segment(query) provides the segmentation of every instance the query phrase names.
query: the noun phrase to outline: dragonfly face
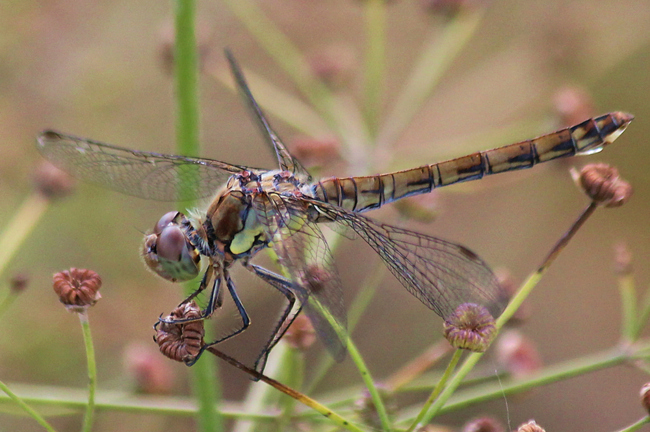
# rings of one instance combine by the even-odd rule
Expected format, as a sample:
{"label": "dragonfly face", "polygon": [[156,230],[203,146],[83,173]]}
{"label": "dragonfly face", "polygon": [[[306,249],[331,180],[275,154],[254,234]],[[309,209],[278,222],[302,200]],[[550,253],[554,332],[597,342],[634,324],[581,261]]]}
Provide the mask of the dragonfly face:
{"label": "dragonfly face", "polygon": [[[353,231],[375,250],[391,272],[409,292],[444,319],[463,303],[483,304],[494,316],[500,315],[508,300],[487,264],[464,246],[374,220],[359,214],[410,195],[430,192],[437,187],[480,178],[485,175],[525,168],[553,159],[598,151],[619,136],[633,118],[621,112],[607,114],[538,138],[438,163],[393,173],[362,177],[330,178],[313,183],[308,172],[288,151],[271,128],[248,88],[241,72],[232,55],[226,52],[238,87],[267,143],[277,155],[279,170],[263,170],[214,160],[131,150],[48,130],[39,136],[39,150],[52,162],[75,176],[127,194],[149,199],[174,200],[213,197],[204,214],[196,220],[175,211],[165,214],[146,237],[142,252],[146,265],[163,278],[173,281],[189,280],[199,274],[201,255],[208,261],[202,279],[196,291],[180,304],[185,304],[207,289],[210,296],[199,320],[210,317],[223,302],[223,287],[227,289],[241,316],[242,324],[237,331],[203,346],[208,347],[236,335],[247,328],[250,321],[229,273],[231,266],[237,262],[275,288],[287,299],[288,304],[256,362],[256,369],[262,371],[268,354],[301,311],[307,314],[321,340],[338,361],[344,357],[346,316],[342,300],[342,285],[331,253],[319,226],[321,222],[332,222]],[[256,253],[265,248],[272,248],[288,277],[284,277],[250,262]]]}

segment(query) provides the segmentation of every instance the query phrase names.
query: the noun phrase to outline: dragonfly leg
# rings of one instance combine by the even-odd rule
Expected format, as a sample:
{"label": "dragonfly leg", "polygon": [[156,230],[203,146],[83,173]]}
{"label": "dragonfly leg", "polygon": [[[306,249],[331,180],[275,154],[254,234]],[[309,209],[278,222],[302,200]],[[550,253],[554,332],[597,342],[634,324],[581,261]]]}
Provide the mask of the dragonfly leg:
{"label": "dragonfly leg", "polygon": [[[180,306],[185,304],[192,300],[202,292],[206,289],[211,280],[214,276],[215,272],[214,264],[210,263],[203,276],[200,284],[198,288],[182,301],[179,305]],[[214,285],[213,288],[214,291]]]}
{"label": "dragonfly leg", "polygon": [[[221,287],[221,277],[214,279],[213,286],[207,306],[202,312],[200,317],[195,318],[169,319],[159,318],[159,321],[167,324],[180,324],[202,320],[210,317],[216,309],[221,307],[223,302],[223,297]],[[178,305],[181,306],[192,300],[197,294],[205,289],[204,283],[207,285],[206,278],[208,271],[206,273],[201,284],[204,287],[199,287],[194,293],[182,302]],[[212,269],[212,274],[215,272]]]}
{"label": "dragonfly leg", "polygon": [[[196,363],[196,362],[205,350],[210,347],[216,345],[241,333],[250,326],[250,319],[238,295],[234,284],[228,273],[224,271],[224,276],[228,290],[237,308],[242,320],[242,326],[230,334],[212,342],[204,344],[197,355],[192,359],[185,361],[187,366],[191,366]],[[211,301],[218,296],[213,294],[211,297]],[[204,311],[204,315],[209,310],[210,306]],[[219,306],[220,306],[220,302],[212,302]],[[212,313],[217,307],[212,307]]]}
{"label": "dragonfly leg", "polygon": [[[308,297],[307,293],[302,290],[297,290],[291,281],[264,268],[255,265],[245,267],[253,272],[259,277],[274,287],[286,297],[289,303],[284,310],[264,348],[256,360],[254,366],[257,371],[261,373],[265,366],[269,354],[272,349],[279,341],[301,311],[303,305]],[[299,298],[298,306],[296,308],[296,298]]]}

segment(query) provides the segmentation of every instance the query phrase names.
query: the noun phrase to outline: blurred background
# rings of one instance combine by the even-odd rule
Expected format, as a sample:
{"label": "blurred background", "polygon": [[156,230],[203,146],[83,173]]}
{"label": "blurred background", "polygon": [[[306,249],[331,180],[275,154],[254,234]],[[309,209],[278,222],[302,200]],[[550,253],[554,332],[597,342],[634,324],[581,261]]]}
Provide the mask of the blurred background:
{"label": "blurred background", "polygon": [[[368,168],[399,169],[439,161],[557,130],[576,109],[586,117],[620,109],[637,117],[620,140],[597,156],[564,160],[447,189],[413,202],[436,210],[435,223],[406,222],[408,227],[469,246],[494,268],[507,268],[518,283],[531,273],[588,202],[572,183],[568,168],[599,160],[616,166],[634,188],[634,198],[622,208],[598,210],[549,271],[530,298],[530,315],[519,329],[534,342],[545,366],[615,346],[620,333],[620,303],[614,264],[614,246],[624,240],[633,254],[638,289],[649,287],[650,153],[646,145],[650,118],[650,2],[639,0],[515,1],[503,0],[491,3],[476,33],[442,78],[432,96],[388,151],[391,160],[373,160]],[[170,45],[173,39],[172,3],[156,1],[95,1],[5,2],[0,9],[0,216],[8,222],[32,189],[33,171],[42,161],[34,146],[36,134],[50,128],[134,149],[174,152],[174,87],[170,71]],[[90,312],[98,359],[100,391],[134,389],[132,356],[156,350],[151,325],[161,313],[167,314],[183,297],[181,288],[159,279],[145,269],[139,255],[141,239],[163,213],[175,209],[175,204],[140,200],[81,183],[74,194],[53,204],[1,276],[4,284],[15,274],[28,275],[28,288],[3,316],[4,329],[0,334],[0,379],[6,382],[85,388],[85,355],[76,317],[64,311],[51,289],[51,273],[72,267],[91,268],[103,277],[102,299]],[[216,0],[199,4],[197,36],[204,67],[200,85],[202,156],[245,165],[274,168],[274,162],[238,97],[213,76],[225,74],[224,46],[232,49],[243,68],[299,98],[291,82],[224,3]],[[648,378],[634,368],[620,366],[536,389],[525,396],[508,397],[440,418],[441,423],[454,427],[473,417],[487,413],[515,427],[532,417],[548,430],[616,430],[643,416],[637,393]],[[315,69],[334,74],[336,94],[360,102],[364,51],[363,7],[360,1],[265,0],[258,5],[304,54]],[[377,380],[381,381],[440,337],[441,320],[404,290],[392,276],[387,276],[353,335]],[[431,16],[422,1],[391,1],[387,12],[385,93],[382,97],[380,123],[390,113],[423,44],[438,35],[445,19]],[[280,309],[282,297],[239,268],[234,273],[242,299],[254,322],[249,332],[223,346],[226,352],[250,364]],[[349,301],[379,258],[361,241],[343,241],[335,255]],[[193,429],[189,419],[100,411],[94,431]],[[190,394],[186,366],[165,360],[163,386],[171,394]],[[250,382],[246,375],[220,364],[226,400],[241,400]],[[318,391],[327,391],[360,379],[349,359],[336,367]],[[305,136],[271,114],[275,129],[293,149],[306,141]],[[32,420],[0,413],[0,430],[40,430]],[[364,174],[338,160],[318,168],[319,176]],[[52,422],[61,430],[78,430],[80,416],[62,416]],[[229,310],[213,321],[223,329],[236,326],[235,313]],[[309,365],[326,353],[318,342],[308,353]],[[395,222],[396,209],[381,209],[373,217]],[[331,142],[333,136],[325,131],[318,139]]]}

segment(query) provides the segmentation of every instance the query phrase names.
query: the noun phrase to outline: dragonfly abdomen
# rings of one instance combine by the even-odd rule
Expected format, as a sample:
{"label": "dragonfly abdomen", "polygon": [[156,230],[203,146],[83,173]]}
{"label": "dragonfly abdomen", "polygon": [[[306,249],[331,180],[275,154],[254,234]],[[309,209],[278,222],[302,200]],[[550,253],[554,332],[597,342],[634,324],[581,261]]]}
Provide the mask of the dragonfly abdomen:
{"label": "dragonfly abdomen", "polygon": [[479,179],[486,175],[528,168],[540,163],[564,157],[598,152],[605,146],[613,142],[625,129],[633,117],[627,113],[615,112],[587,120],[577,125],[529,140],[490,150],[479,152],[447,161],[396,172],[371,176],[324,179],[315,185],[316,198],[352,211],[360,212],[373,209],[405,197],[430,192],[435,188],[461,182]]}

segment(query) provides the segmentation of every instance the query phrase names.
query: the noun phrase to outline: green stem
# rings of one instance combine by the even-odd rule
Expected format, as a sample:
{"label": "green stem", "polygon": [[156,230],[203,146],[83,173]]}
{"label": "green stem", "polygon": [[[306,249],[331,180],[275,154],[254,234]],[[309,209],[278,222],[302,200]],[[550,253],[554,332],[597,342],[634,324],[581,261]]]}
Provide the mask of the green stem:
{"label": "green stem", "polygon": [[235,367],[245,372],[253,377],[266,383],[287,395],[293,398],[316,411],[329,419],[338,426],[352,432],[363,432],[362,430],[340,415],[329,408],[321,404],[315,400],[279,382],[244,365],[236,360],[213,347],[209,347],[207,350]]}
{"label": "green stem", "polygon": [[392,431],[391,423],[386,410],[385,406],[377,389],[374,381],[360,353],[350,338],[347,338],[347,348],[351,358],[355,364],[369,393],[378,415],[383,431]]}
{"label": "green stem", "polygon": [[414,66],[409,77],[381,131],[377,140],[377,149],[385,151],[397,141],[414,116],[420,111],[422,105],[429,97],[444,74],[477,30],[484,12],[482,8],[461,14],[448,24],[441,37],[436,33],[431,35]]}
{"label": "green stem", "polygon": [[50,201],[38,192],[32,192],[21,205],[8,223],[4,224],[4,230],[0,235],[0,277],[4,272],[8,264],[15,254],[20,246],[35,226],[48,207]]}
{"label": "green stem", "polygon": [[630,356],[617,347],[609,350],[570,360],[556,365],[548,366],[542,371],[528,378],[514,381],[505,380],[497,383],[492,383],[464,390],[454,395],[453,399],[440,410],[438,414],[444,414],[466,408],[475,404],[504,397],[510,395],[526,392],[544,385],[550,384],[625,363],[630,360]]}
{"label": "green stem", "polygon": [[[262,411],[270,405],[271,398],[273,391],[271,386],[260,385],[256,382],[251,382],[247,393],[242,403],[244,412],[253,414]],[[274,349],[270,355],[265,369],[268,375],[276,376],[286,370],[289,370],[286,364],[289,349],[285,343],[279,343]],[[248,419],[241,419],[236,422],[232,429],[233,432],[253,432],[259,429],[259,421]]]}
{"label": "green stem", "polygon": [[646,325],[648,320],[650,317],[650,289],[648,289],[645,294],[636,322],[635,328],[632,340],[638,339],[639,335]]}
{"label": "green stem", "polygon": [[635,431],[639,429],[643,426],[649,423],[650,423],[650,416],[645,416],[633,424],[625,428],[620,430],[619,432],[631,432]]}
{"label": "green stem", "polygon": [[84,312],[78,313],[81,324],[87,359],[88,375],[88,401],[85,411],[82,432],[91,432],[94,418],[95,402],[95,397],[97,381],[97,371],[94,347],[88,317],[87,310],[82,311]]}
{"label": "green stem", "polygon": [[[369,276],[365,281],[355,297],[348,311],[348,334],[352,333],[363,313],[373,298],[377,289],[387,274],[385,266],[381,260],[378,260],[376,267],[373,271],[369,272]],[[329,370],[334,364],[334,359],[330,356],[324,356],[318,367],[312,375],[312,379],[305,393],[311,393],[326,375]],[[328,239],[328,244],[331,244]]]}
{"label": "green stem", "polygon": [[622,337],[629,342],[633,342],[638,335],[636,328],[640,326],[637,320],[637,313],[636,292],[634,278],[630,272],[619,276],[618,281],[619,291],[621,296],[622,316]]}
{"label": "green stem", "polygon": [[13,291],[9,291],[5,297],[0,305],[0,318],[7,311],[18,297],[18,293],[12,290]]}
{"label": "green stem", "polygon": [[368,134],[358,109],[352,101],[345,98],[335,97],[325,84],[314,76],[307,62],[301,52],[292,42],[263,12],[256,2],[249,0],[224,0],[224,3],[237,17],[257,41],[292,80],[298,90],[314,107],[331,130],[335,132],[341,141],[352,155],[347,157],[354,161],[365,160],[362,149],[368,144],[369,140]]}
{"label": "green stem", "polygon": [[[542,276],[579,229],[593,213],[598,206],[594,201],[588,206],[565,234],[560,239],[554,246],[536,272],[530,275],[524,284],[514,296],[502,314],[496,321],[496,326],[498,332],[503,326],[514,314],[522,303],[541,279]],[[432,406],[431,409],[423,419],[423,423],[428,423],[436,416],[447,401],[451,397],[462,381],[474,367],[480,359],[484,353],[480,353],[474,352],[468,356],[463,364]]]}
{"label": "green stem", "polygon": [[[178,154],[196,156],[200,154],[199,143],[198,65],[198,59],[195,36],[195,20],[196,6],[194,0],[175,0],[175,30],[176,34],[174,55],[175,63],[176,133]],[[198,428],[204,432],[224,431],[222,415],[215,408],[219,406],[220,392],[217,377],[216,363],[205,359],[192,366],[192,381],[194,393],[198,399],[199,409],[197,416]],[[184,286],[187,293],[194,291],[195,287],[189,283]]]}
{"label": "green stem", "polygon": [[385,0],[369,0],[364,3],[365,13],[366,35],[366,47],[364,91],[364,109],[365,117],[371,139],[375,138],[377,133],[381,108],[382,92],[382,88],[385,64],[385,44],[386,10],[387,8]]}
{"label": "green stem", "polygon": [[0,389],[5,393],[20,407],[29,415],[42,426],[47,430],[51,432],[56,432],[54,428],[37,412],[25,403],[22,399],[12,392],[9,388],[4,382],[0,381]]}
{"label": "green stem", "polygon": [[462,349],[456,349],[443,375],[440,380],[434,388],[432,392],[420,411],[420,412],[407,431],[408,432],[412,432],[417,427],[419,427],[426,414],[433,403],[439,395],[446,384],[451,374],[457,365],[462,355]]}

